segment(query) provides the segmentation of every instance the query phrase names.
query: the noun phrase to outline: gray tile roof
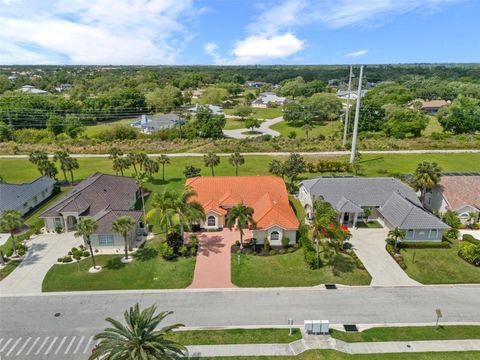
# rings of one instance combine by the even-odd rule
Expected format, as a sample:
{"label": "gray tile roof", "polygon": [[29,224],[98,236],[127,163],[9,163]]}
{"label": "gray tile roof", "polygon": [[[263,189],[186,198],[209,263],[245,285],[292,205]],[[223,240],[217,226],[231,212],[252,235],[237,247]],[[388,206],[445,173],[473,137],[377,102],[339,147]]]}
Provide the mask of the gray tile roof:
{"label": "gray tile roof", "polygon": [[[391,177],[379,177],[373,178],[351,177],[338,178],[326,177],[312,179],[303,181],[302,184],[310,193],[314,197],[321,197],[335,208],[342,198],[344,197],[354,204],[360,207],[377,207],[381,206],[386,202],[393,192],[397,192],[415,204],[421,205],[414,190],[399,180]],[[337,207],[336,210],[341,210]]]}
{"label": "gray tile roof", "polygon": [[40,215],[41,218],[59,216],[63,212],[75,212],[83,216],[94,216],[98,213],[106,209],[123,210],[128,210],[128,204],[132,197],[138,190],[138,186],[133,178],[112,175],[99,173],[95,173],[75,186],[68,194]]}
{"label": "gray tile roof", "polygon": [[143,211],[126,210],[107,210],[101,212],[94,216],[94,220],[96,220],[98,227],[95,233],[101,234],[112,233],[112,224],[114,220],[121,216],[129,216],[133,218],[137,223],[141,218],[143,214]]}
{"label": "gray tile roof", "polygon": [[16,209],[23,205],[27,201],[40,193],[54,184],[57,181],[45,176],[41,176],[29,183],[12,184],[6,183],[0,183],[0,212],[10,209]]}
{"label": "gray tile roof", "polygon": [[393,193],[383,206],[378,209],[381,215],[393,226],[403,230],[414,229],[448,229],[449,227],[436,217],[419,206],[414,204],[397,193]]}
{"label": "gray tile roof", "polygon": [[138,128],[145,132],[151,132],[162,129],[173,127],[182,124],[183,120],[178,114],[170,113],[165,114],[155,115],[143,115],[139,118],[135,119],[131,124],[132,127]]}

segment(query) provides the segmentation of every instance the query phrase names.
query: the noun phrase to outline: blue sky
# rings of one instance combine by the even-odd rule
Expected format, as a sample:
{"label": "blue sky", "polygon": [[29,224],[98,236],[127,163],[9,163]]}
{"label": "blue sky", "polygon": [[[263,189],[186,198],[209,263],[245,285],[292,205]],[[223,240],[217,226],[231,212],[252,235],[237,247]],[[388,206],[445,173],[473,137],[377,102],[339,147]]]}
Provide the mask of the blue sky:
{"label": "blue sky", "polygon": [[370,63],[455,62],[480,62],[480,0],[274,0],[270,1],[228,0],[0,0],[0,64],[263,64],[325,64]]}

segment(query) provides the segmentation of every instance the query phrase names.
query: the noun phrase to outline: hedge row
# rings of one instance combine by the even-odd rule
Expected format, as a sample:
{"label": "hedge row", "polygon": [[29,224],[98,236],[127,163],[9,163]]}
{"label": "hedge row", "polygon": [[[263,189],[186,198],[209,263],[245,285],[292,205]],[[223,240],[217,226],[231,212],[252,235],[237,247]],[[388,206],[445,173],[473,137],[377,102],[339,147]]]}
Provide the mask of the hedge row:
{"label": "hedge row", "polygon": [[467,241],[467,242],[475,244],[480,245],[480,240],[477,239],[472,236],[473,235],[468,234],[464,234],[462,238],[464,240],[462,241]]}
{"label": "hedge row", "polygon": [[355,263],[358,269],[365,270],[365,268],[362,262],[358,257],[356,253],[352,250],[348,250],[347,253],[347,254],[351,256]]}
{"label": "hedge row", "polygon": [[450,248],[451,246],[450,242],[446,241],[436,242],[430,241],[432,242],[400,242],[399,245],[400,248]]}
{"label": "hedge row", "polygon": [[405,270],[407,267],[404,261],[404,259],[402,255],[396,251],[395,247],[393,245],[389,244],[387,244],[386,247],[387,252],[391,255],[394,260],[398,263],[401,268]]}

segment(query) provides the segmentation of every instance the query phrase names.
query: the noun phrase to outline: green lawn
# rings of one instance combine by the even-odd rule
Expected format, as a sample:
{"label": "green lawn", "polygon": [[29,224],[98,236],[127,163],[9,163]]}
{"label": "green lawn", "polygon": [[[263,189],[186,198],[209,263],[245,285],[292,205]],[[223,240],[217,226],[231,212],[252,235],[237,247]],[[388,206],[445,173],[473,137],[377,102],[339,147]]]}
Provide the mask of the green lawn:
{"label": "green lawn", "polygon": [[449,284],[472,283],[480,283],[480,268],[472,265],[463,260],[457,255],[458,251],[458,241],[452,241],[452,248],[446,249],[431,248],[425,249],[401,249],[401,253],[404,257],[405,263],[407,266],[406,273],[412,278],[424,284]]}
{"label": "green lawn", "polygon": [[174,332],[169,338],[184,345],[209,345],[232,344],[257,344],[280,343],[289,343],[303,338],[299,329],[293,329],[292,336],[289,335],[289,329],[273,329],[265,328],[263,329],[237,329],[215,330],[178,331]]}
{"label": "green lawn", "polygon": [[235,358],[229,357],[200,358],[203,360],[276,360],[287,360],[291,359],[298,360],[475,360],[480,356],[480,352],[468,351],[470,352],[446,352],[424,353],[397,353],[375,354],[370,354],[352,355],[343,353],[333,350],[311,350],[296,356],[284,356],[280,357],[272,356],[236,357]]}
{"label": "green lawn", "polygon": [[237,254],[232,254],[232,283],[240,287],[281,287],[312,286],[327,283],[332,283],[350,285],[369,285],[372,279],[366,270],[357,269],[353,261],[349,256],[339,255],[335,258],[333,267],[326,265],[320,269],[316,270],[311,269],[305,264],[303,251],[300,249],[295,252],[281,255],[270,256],[240,255],[240,266],[238,263]]}
{"label": "green lawn", "polygon": [[245,128],[245,124],[244,120],[238,119],[227,118],[226,120],[226,124],[224,128],[226,130],[232,130]]}
{"label": "green lawn", "polygon": [[41,206],[36,209],[26,217],[25,222],[27,224],[30,226],[43,226],[43,220],[38,217],[46,210],[46,209],[52,205],[68,192],[71,188],[72,187],[61,187],[59,193],[52,196],[44,203]]}
{"label": "green lawn", "polygon": [[[312,138],[319,136],[319,135],[330,136],[334,135],[341,127],[341,123],[338,121],[332,121],[330,122],[326,122],[320,125],[320,124],[315,125],[309,133],[309,137]],[[278,123],[271,126],[271,129],[278,131],[283,136],[287,137],[292,131],[296,132],[297,136],[302,138],[307,136],[301,126],[290,126],[287,122],[283,121]]]}
{"label": "green lawn", "polygon": [[9,275],[21,262],[22,261],[10,261],[6,266],[1,269],[0,270],[0,281],[1,281]]}
{"label": "green lawn", "polygon": [[148,242],[143,249],[138,250],[134,261],[128,264],[123,264],[120,260],[123,255],[102,255],[96,256],[97,264],[103,267],[102,271],[94,274],[87,272],[92,265],[91,257],[80,261],[80,271],[77,263],[59,264],[52,266],[43,280],[42,288],[43,292],[60,291],[82,291],[107,290],[184,288],[190,285],[193,279],[193,273],[195,265],[195,257],[181,258],[170,261],[164,260],[158,253],[156,249],[160,242],[156,239]]}
{"label": "green lawn", "polygon": [[443,128],[440,124],[436,116],[429,116],[429,122],[426,128],[423,132],[424,137],[425,136],[429,136],[434,132],[441,133],[443,132]]}
{"label": "green lawn", "polygon": [[99,123],[95,125],[90,125],[85,127],[85,134],[89,137],[95,137],[101,132],[109,128],[110,126],[115,125],[128,125],[132,122],[134,118],[128,118],[126,119],[122,119],[114,121]]}
{"label": "green lawn", "polygon": [[418,327],[413,326],[409,327],[381,327],[373,328],[357,333],[348,333],[341,331],[332,330],[330,336],[348,342],[371,342],[394,341],[411,341],[434,340],[472,339],[480,339],[480,326],[441,326],[437,328],[433,326]]}

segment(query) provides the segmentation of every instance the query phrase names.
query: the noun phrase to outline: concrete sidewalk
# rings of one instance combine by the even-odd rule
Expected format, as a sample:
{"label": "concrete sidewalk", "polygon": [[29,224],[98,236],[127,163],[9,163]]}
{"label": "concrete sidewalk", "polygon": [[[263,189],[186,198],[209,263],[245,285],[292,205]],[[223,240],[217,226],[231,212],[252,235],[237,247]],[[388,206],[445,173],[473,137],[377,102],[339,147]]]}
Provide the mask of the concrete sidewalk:
{"label": "concrete sidewalk", "polygon": [[289,344],[243,344],[221,345],[205,345],[187,346],[190,356],[205,357],[246,356],[294,356],[309,350],[323,350],[328,349],[350,354],[404,353],[437,352],[480,351],[480,340],[446,340],[424,341],[376,342],[349,343],[326,336],[320,336],[316,340],[301,340],[295,341]]}

